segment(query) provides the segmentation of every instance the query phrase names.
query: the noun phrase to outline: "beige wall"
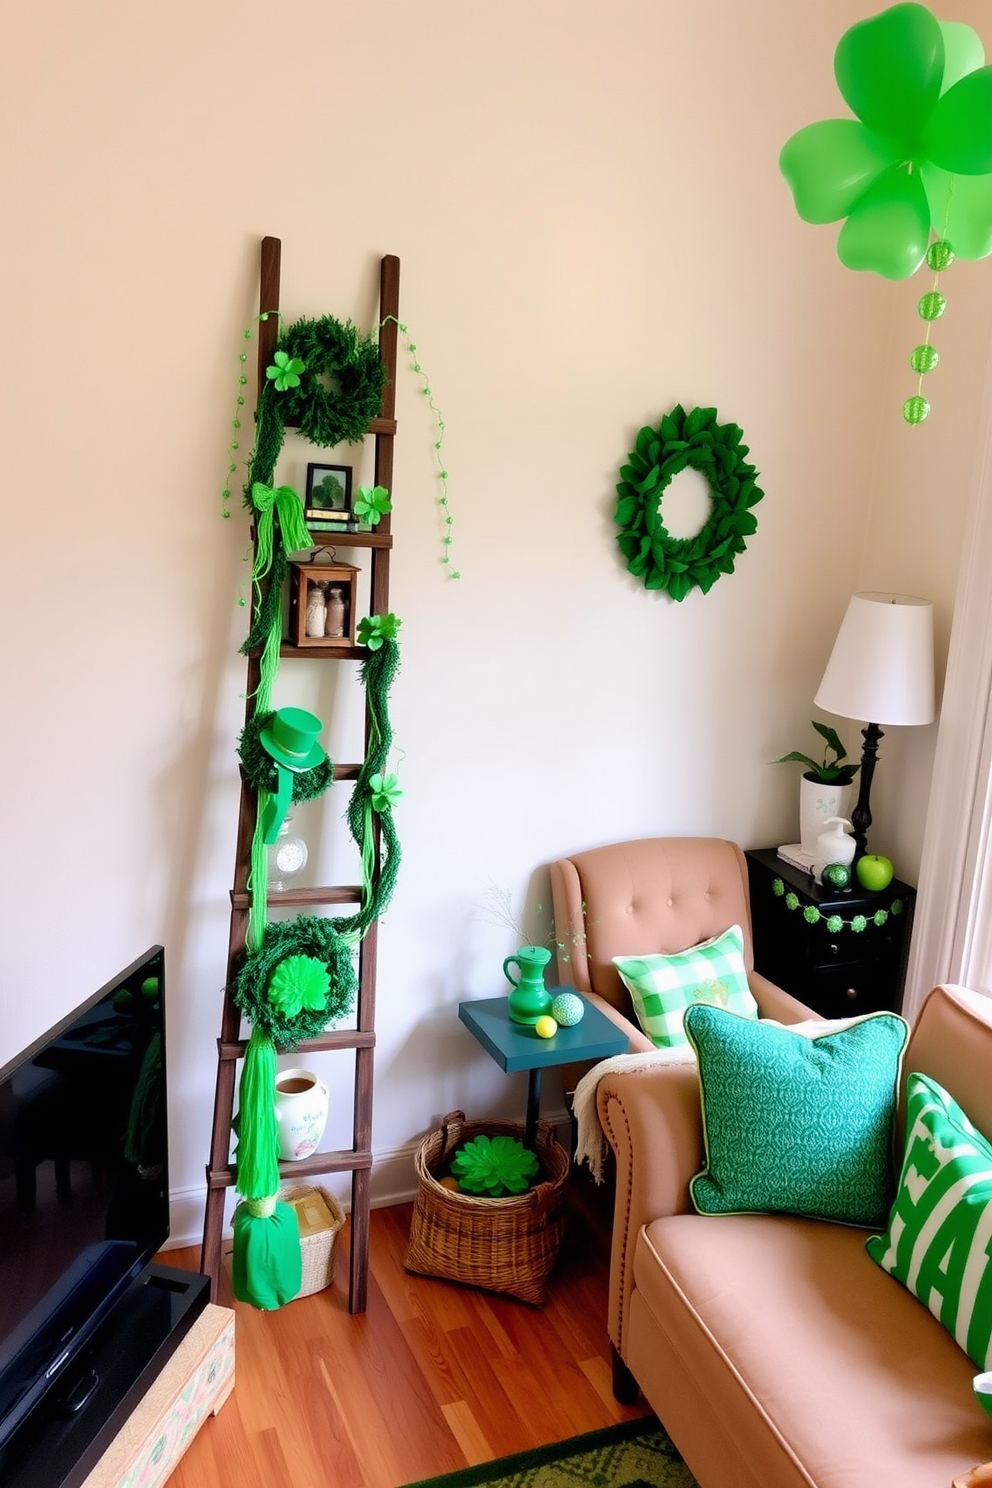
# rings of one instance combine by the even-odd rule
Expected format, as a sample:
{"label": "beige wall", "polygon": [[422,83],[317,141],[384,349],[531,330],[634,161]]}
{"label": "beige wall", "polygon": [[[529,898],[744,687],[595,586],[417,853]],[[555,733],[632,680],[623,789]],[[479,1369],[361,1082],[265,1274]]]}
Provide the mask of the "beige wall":
{"label": "beige wall", "polygon": [[[378,255],[402,258],[401,304],[444,417],[458,585],[441,572],[431,419],[411,371],[399,383],[393,602],[405,625],[392,713],[406,797],[397,814],[405,865],[382,932],[376,1152],[388,1158],[451,1108],[520,1110],[522,1082],[504,1080],[457,1023],[458,999],[495,993],[514,934],[487,913],[493,890],[509,894],[529,936],[546,929],[546,862],[595,841],[656,832],[719,833],[756,846],[796,837],[797,776],[767,762],[811,741],[812,695],[849,593],[864,582],[933,594],[947,633],[991,315],[986,264],[948,281],[948,351],[931,424],[909,432],[898,417],[904,382],[893,361],[916,340],[915,285],[896,287],[839,268],[831,230],[801,224],[777,171],[778,148],[795,128],[838,109],[830,63],[838,35],[862,13],[853,0],[800,9],[790,2],[531,0],[290,4],[37,0],[2,21],[6,314],[0,397],[5,419],[3,624],[6,690],[1,1059],[154,940],[169,948],[175,1185],[195,1201],[207,1149],[237,803],[235,740],[241,722],[246,520],[219,516],[242,330],[256,308],[259,236],[282,237],[284,311],[374,321]],[[677,605],[645,592],[618,563],[611,522],[614,479],[638,428],[681,400],[743,425],[766,492],[756,534],[735,575]],[[892,754],[879,769],[888,799],[878,834],[912,877],[925,808],[926,760]],[[352,756],[361,713],[332,670],[283,666],[277,701],[306,701],[330,721],[331,755]],[[349,876],[338,791],[300,818],[323,872]],[[288,441],[279,478],[302,481],[307,452]],[[344,1137],[349,1099],[341,1089],[334,1118]]]}

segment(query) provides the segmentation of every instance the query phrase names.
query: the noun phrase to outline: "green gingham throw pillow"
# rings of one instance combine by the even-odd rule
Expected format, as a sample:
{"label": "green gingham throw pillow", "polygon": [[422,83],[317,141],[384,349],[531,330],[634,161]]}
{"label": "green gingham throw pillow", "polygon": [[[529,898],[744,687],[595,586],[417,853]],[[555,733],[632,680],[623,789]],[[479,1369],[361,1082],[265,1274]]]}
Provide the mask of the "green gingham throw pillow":
{"label": "green gingham throw pillow", "polygon": [[670,1047],[687,1043],[682,1021],[686,1008],[696,1003],[712,1004],[754,1019],[758,1017],[757,1005],[749,989],[743,955],[743,934],[740,926],[734,925],[719,936],[682,952],[634,957],[614,957],[613,961],[630,994],[637,1019],[643,1031],[659,1047]]}
{"label": "green gingham throw pillow", "polygon": [[992,1370],[992,1265],[989,1253],[992,1242],[992,1147],[943,1087],[920,1073],[910,1073],[907,1084],[907,1133],[903,1168],[886,1235],[871,1237],[865,1244],[870,1255],[930,1310],[981,1370]]}

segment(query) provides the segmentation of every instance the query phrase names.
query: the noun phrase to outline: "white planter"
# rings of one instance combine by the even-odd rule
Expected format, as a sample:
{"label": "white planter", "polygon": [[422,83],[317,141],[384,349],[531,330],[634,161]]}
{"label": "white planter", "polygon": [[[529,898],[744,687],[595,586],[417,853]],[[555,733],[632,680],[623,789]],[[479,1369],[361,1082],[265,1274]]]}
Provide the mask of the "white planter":
{"label": "white planter", "polygon": [[803,850],[814,856],[816,850],[817,840],[829,817],[849,817],[848,808],[854,785],[838,786],[819,783],[802,776],[800,783],[800,840]]}

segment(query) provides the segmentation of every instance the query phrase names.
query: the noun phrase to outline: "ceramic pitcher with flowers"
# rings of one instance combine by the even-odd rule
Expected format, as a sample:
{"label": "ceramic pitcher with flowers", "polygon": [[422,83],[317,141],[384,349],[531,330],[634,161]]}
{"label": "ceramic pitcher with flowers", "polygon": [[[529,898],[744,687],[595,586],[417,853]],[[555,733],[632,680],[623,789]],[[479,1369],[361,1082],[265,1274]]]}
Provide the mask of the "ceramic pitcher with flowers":
{"label": "ceramic pitcher with flowers", "polygon": [[553,998],[544,985],[544,970],[551,958],[551,953],[547,948],[539,946],[525,946],[503,961],[503,971],[512,988],[508,999],[510,1020],[521,1024],[533,1026],[541,1016],[548,1012]]}

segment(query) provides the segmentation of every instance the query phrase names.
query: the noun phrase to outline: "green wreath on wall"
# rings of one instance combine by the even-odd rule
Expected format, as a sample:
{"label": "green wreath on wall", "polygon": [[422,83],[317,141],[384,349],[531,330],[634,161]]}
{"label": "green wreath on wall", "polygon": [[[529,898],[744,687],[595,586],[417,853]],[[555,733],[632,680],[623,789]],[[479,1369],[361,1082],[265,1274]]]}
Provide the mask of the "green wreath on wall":
{"label": "green wreath on wall", "polygon": [[[718,424],[715,408],[694,408],[688,413],[678,404],[655,429],[648,425],[640,430],[634,447],[620,471],[615,518],[619,530],[617,540],[630,573],[642,580],[647,590],[666,591],[673,600],[681,601],[696,586],[706,594],[721,575],[733,572],[736,556],[746,550],[746,539],[758,529],[752,509],[765,495],[756,482],[757,470],[746,458],[750,451],[737,424]],[[697,470],[708,482],[712,506],[705,525],[693,537],[675,538],[668,532],[663,518],[662,497],[673,478],[687,468]]]}

